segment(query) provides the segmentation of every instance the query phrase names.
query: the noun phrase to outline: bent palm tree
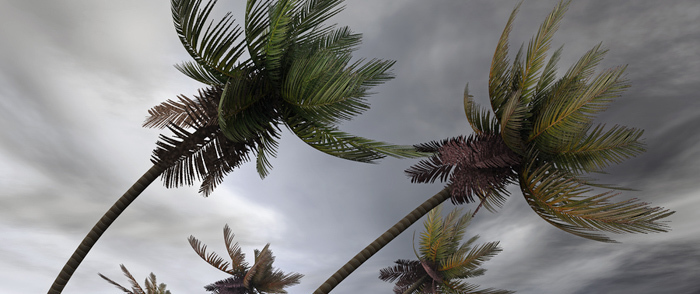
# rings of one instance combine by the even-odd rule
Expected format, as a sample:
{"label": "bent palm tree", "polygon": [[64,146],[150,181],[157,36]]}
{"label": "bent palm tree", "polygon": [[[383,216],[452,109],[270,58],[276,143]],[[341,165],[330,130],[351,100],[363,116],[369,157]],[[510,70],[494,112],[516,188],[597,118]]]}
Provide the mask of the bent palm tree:
{"label": "bent palm tree", "polygon": [[[582,176],[587,173],[599,172],[609,165],[619,163],[644,151],[641,140],[642,130],[617,125],[605,131],[605,125],[592,126],[595,115],[603,111],[628,85],[622,77],[625,67],[609,69],[593,77],[593,70],[605,53],[600,44],[591,49],[572,66],[564,76],[555,82],[556,66],[562,47],[555,51],[545,66],[544,61],[554,33],[569,3],[560,1],[540,27],[535,37],[530,42],[523,58],[522,46],[512,66],[508,65],[508,36],[520,4],[513,10],[497,46],[489,75],[489,95],[492,112],[481,109],[472,99],[466,87],[464,95],[465,114],[475,134],[467,138],[459,137],[414,146],[418,151],[435,153],[432,157],[406,170],[413,182],[432,182],[438,178],[449,183],[446,187],[410,213],[359,253],[316,290],[315,294],[327,293],[365,261],[429,211],[449,198],[456,204],[473,202],[477,197],[481,205],[492,211],[506,200],[506,184],[518,183],[525,198],[533,210],[546,221],[558,228],[581,237],[604,242],[615,242],[597,231],[636,233],[667,232],[667,226],[659,221],[674,212],[657,207],[651,207],[634,199],[615,203],[610,200],[620,188],[594,183]],[[588,196],[594,187],[608,188],[612,191]]]}
{"label": "bent palm tree", "polygon": [[[352,33],[348,28],[318,27],[321,23],[343,10],[337,7],[343,0],[317,1],[247,1],[245,17],[245,35],[242,41],[235,43],[242,31],[237,27],[231,28],[233,21],[229,14],[216,24],[211,23],[202,31],[216,1],[210,1],[203,8],[200,1],[172,0],[172,14],[176,30],[183,45],[194,61],[175,66],[182,72],[192,78],[208,85],[194,100],[181,96],[178,102],[168,101],[151,109],[145,127],[167,127],[175,134],[175,138],[162,137],[153,153],[152,166],[109,210],[90,231],[65,265],[52,285],[48,293],[60,293],[78,266],[101,235],[138,195],[161,174],[167,188],[193,184],[195,177],[203,180],[200,190],[207,197],[229,172],[249,159],[251,151],[255,156],[258,174],[264,178],[272,167],[267,157],[276,155],[279,124],[283,124],[310,146],[330,155],[359,162],[371,162],[384,157],[419,157],[424,155],[407,146],[396,146],[351,135],[337,130],[337,124],[367,110],[370,106],[363,98],[370,94],[367,90],[392,78],[388,71],[394,61],[372,60],[366,63],[362,60],[349,64],[352,52],[360,42],[361,35]],[[245,50],[251,57],[236,64]],[[194,128],[192,133],[184,128]]]}
{"label": "bent palm tree", "polygon": [[233,239],[234,235],[227,224],[224,229],[224,235],[225,243],[231,262],[226,262],[215,253],[206,253],[206,245],[201,244],[201,242],[192,236],[188,239],[192,247],[198,255],[208,263],[218,269],[232,276],[232,277],[219,281],[205,287],[206,290],[218,294],[273,293],[287,293],[284,288],[298,284],[303,275],[296,273],[285,274],[281,271],[273,268],[274,257],[269,249],[269,243],[261,251],[255,250],[254,252],[255,260],[253,265],[249,267],[245,259],[245,255],[241,250],[237,242],[233,244]]}
{"label": "bent palm tree", "polygon": [[129,280],[132,285],[132,289],[130,290],[117,283],[103,275],[98,273],[98,275],[121,290],[126,293],[133,294],[171,294],[170,290],[166,290],[167,285],[163,283],[159,284],[157,282],[156,277],[152,272],[149,276],[145,281],[145,285],[146,291],[141,287],[131,273],[127,269],[124,265],[120,265],[121,268],[125,275]]}
{"label": "bent palm tree", "polygon": [[471,214],[465,214],[459,217],[461,210],[455,209],[447,215],[444,219],[440,220],[441,210],[441,204],[434,209],[430,211],[424,224],[425,231],[421,233],[419,247],[420,256],[416,253],[419,260],[396,260],[396,266],[380,270],[379,279],[389,282],[397,281],[393,291],[398,294],[423,293],[456,293],[507,294],[515,292],[490,288],[478,290],[479,286],[467,283],[461,280],[483,275],[487,271],[479,266],[503,250],[498,246],[499,242],[490,242],[477,246],[472,245],[479,238],[478,234],[461,244],[465,231],[471,220]]}

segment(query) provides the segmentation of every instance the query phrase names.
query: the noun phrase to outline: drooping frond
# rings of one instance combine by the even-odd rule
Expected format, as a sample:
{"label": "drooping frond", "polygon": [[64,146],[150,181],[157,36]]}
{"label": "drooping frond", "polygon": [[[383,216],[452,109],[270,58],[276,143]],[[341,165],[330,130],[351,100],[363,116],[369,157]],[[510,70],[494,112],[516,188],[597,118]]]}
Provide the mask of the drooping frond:
{"label": "drooping frond", "polygon": [[182,0],[171,0],[172,14],[176,31],[184,47],[196,63],[186,63],[177,67],[185,74],[201,82],[214,82],[218,85],[222,86],[228,78],[235,75],[234,70],[235,61],[242,55],[244,42],[235,43],[242,32],[238,26],[233,27],[233,20],[230,13],[226,14],[213,28],[213,20],[209,24],[207,28],[203,33],[204,26],[216,0],[210,1],[201,9],[201,0],[192,1]]}
{"label": "drooping frond", "polygon": [[394,262],[398,264],[393,267],[384,268],[380,270],[379,278],[383,281],[389,282],[393,282],[398,279],[402,279],[413,280],[417,279],[421,273],[422,267],[419,260],[404,260],[400,259]]}
{"label": "drooping frond", "polygon": [[286,121],[289,129],[296,134],[299,138],[310,146],[318,150],[330,155],[349,160],[361,162],[372,163],[376,160],[389,156],[397,158],[414,158],[424,156],[424,154],[415,151],[413,147],[409,146],[405,146],[393,145],[356,136],[340,131],[336,128],[323,125],[317,122],[309,121],[299,117],[289,117]]}
{"label": "drooping frond", "polygon": [[615,194],[610,191],[591,196],[584,195],[594,190],[577,182],[549,165],[545,165],[535,169],[524,168],[520,174],[520,184],[524,195],[533,210],[545,220],[551,224],[569,233],[593,240],[605,242],[616,242],[601,234],[593,232],[598,231],[605,231],[615,233],[636,233],[663,232],[667,231],[667,226],[658,221],[674,213],[668,210],[657,207],[650,207],[645,203],[639,202],[635,199],[614,203],[609,201]]}
{"label": "drooping frond", "polygon": [[411,178],[411,182],[432,182],[438,178],[444,181],[449,177],[448,184],[451,188],[452,202],[456,204],[474,202],[474,195],[481,199],[488,198],[489,209],[500,204],[507,193],[505,186],[516,178],[513,168],[520,163],[521,158],[505,145],[499,134],[480,135],[447,139],[440,142],[433,142],[415,146],[417,150],[425,152],[437,149],[437,153],[427,160],[423,160],[405,171]]}
{"label": "drooping frond", "polygon": [[466,84],[464,92],[464,107],[466,116],[469,123],[476,134],[493,134],[499,132],[498,123],[495,119],[491,117],[491,112],[487,110],[482,110],[480,106],[473,100],[473,96],[469,94],[468,89],[468,84]]}
{"label": "drooping frond", "polygon": [[193,236],[189,236],[188,240],[191,246],[194,250],[201,258],[214,267],[224,272],[233,275],[237,272],[235,272],[229,268],[230,263],[225,261],[214,252],[207,254],[206,251],[207,245],[202,243],[197,239]]}
{"label": "drooping frond", "polygon": [[[200,90],[200,95],[193,100],[183,96],[179,97],[180,102],[168,101],[149,110],[150,117],[144,122],[144,127],[162,127],[166,126],[175,133],[175,138],[169,138],[162,135],[153,154],[152,161],[156,164],[162,164],[168,166],[162,176],[165,186],[169,188],[187,184],[192,185],[195,178],[203,180],[200,191],[204,196],[208,196],[223,179],[224,175],[230,172],[248,159],[248,153],[255,144],[252,140],[242,143],[229,141],[221,132],[218,126],[217,113],[218,100],[221,94],[221,88],[215,88]],[[195,128],[194,132],[187,131],[186,128]]]}

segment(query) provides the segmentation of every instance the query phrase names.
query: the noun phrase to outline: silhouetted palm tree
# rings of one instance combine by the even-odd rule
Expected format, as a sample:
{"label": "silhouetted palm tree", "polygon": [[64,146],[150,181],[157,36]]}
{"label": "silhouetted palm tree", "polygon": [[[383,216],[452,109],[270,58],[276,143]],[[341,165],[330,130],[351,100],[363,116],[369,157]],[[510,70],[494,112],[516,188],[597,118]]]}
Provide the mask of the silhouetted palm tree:
{"label": "silhouetted palm tree", "polygon": [[503,250],[498,246],[499,242],[490,242],[477,246],[473,244],[480,237],[477,235],[462,243],[465,231],[472,218],[470,214],[465,214],[460,217],[461,209],[455,209],[441,220],[441,204],[428,213],[424,226],[425,230],[420,234],[419,251],[415,253],[419,260],[396,260],[396,266],[382,269],[379,276],[381,280],[389,282],[397,281],[393,291],[398,294],[423,293],[505,294],[514,293],[513,291],[501,290],[492,288],[477,290],[480,286],[464,282],[463,279],[484,275],[485,271],[480,265]]}
{"label": "silhouetted palm tree", "polygon": [[120,266],[125,275],[129,280],[132,285],[132,289],[130,290],[124,287],[103,275],[98,272],[98,275],[121,290],[126,293],[133,294],[171,294],[170,290],[166,290],[167,285],[163,283],[159,284],[157,283],[156,276],[151,272],[149,276],[145,281],[145,286],[146,290],[144,290],[123,264]]}
{"label": "silhouetted palm tree", "polygon": [[600,172],[609,165],[619,163],[644,151],[641,140],[642,130],[617,125],[607,130],[604,125],[593,125],[594,116],[603,110],[629,85],[622,77],[625,67],[609,69],[593,77],[593,69],[602,59],[605,52],[599,44],[590,50],[559,79],[555,79],[556,64],[563,48],[557,49],[545,65],[545,59],[553,35],[570,1],[560,1],[541,26],[523,56],[522,46],[511,67],[508,60],[508,36],[520,4],[513,10],[497,46],[489,76],[489,95],[492,112],[482,109],[474,103],[466,87],[464,95],[465,114],[475,134],[466,138],[460,137],[416,145],[418,151],[435,153],[432,157],[406,170],[413,182],[432,182],[438,178],[449,183],[446,187],[410,213],[354,257],[315,291],[314,294],[327,293],[365,261],[429,211],[449,198],[456,204],[473,202],[476,195],[481,205],[492,210],[504,203],[508,192],[504,189],[508,183],[518,183],[529,205],[547,222],[567,232],[589,239],[606,242],[615,242],[597,231],[632,233],[665,232],[668,227],[660,221],[674,212],[658,207],[651,207],[634,199],[615,203],[609,201],[616,194],[611,191],[590,195],[594,188],[623,189],[594,183],[581,176],[593,172]]}
{"label": "silhouetted palm tree", "polygon": [[[60,293],[78,266],[98,239],[117,217],[149,184],[162,174],[165,187],[176,187],[184,184],[192,185],[195,178],[203,180],[200,190],[207,197],[225,175],[249,159],[251,152],[256,156],[256,167],[260,176],[265,177],[270,170],[269,156],[275,156],[280,123],[284,125],[310,146],[330,155],[359,162],[372,162],[386,156],[410,158],[424,156],[409,146],[396,146],[351,135],[337,129],[337,124],[367,110],[369,105],[364,98],[369,94],[367,90],[392,78],[388,71],[395,62],[378,60],[350,62],[351,54],[360,43],[361,35],[352,33],[348,28],[320,27],[321,23],[342,10],[341,0],[275,1],[247,0],[243,40],[236,42],[242,31],[238,26],[232,28],[233,21],[229,13],[216,24],[212,22],[204,29],[208,17],[216,1],[210,1],[202,8],[202,1],[172,0],[172,14],[176,30],[183,45],[194,61],[175,66],[182,72],[192,78],[208,85],[194,100],[181,96],[178,102],[168,101],[150,110],[145,127],[167,127],[175,134],[175,138],[162,137],[153,153],[152,166],[109,210],[89,232],[63,268],[48,293]],[[249,52],[249,58],[236,63],[245,51]]]}
{"label": "silhouetted palm tree", "polygon": [[275,258],[269,248],[269,243],[260,251],[254,250],[255,261],[251,267],[245,260],[245,255],[241,250],[237,242],[233,244],[233,239],[234,235],[227,224],[224,228],[224,235],[225,243],[231,262],[226,262],[215,253],[206,253],[206,245],[200,244],[202,243],[191,235],[189,241],[192,247],[198,255],[208,263],[218,269],[226,273],[231,275],[231,277],[214,283],[205,287],[206,290],[218,294],[246,294],[269,293],[287,293],[284,288],[298,284],[303,275],[296,273],[292,273],[286,274],[272,266]]}

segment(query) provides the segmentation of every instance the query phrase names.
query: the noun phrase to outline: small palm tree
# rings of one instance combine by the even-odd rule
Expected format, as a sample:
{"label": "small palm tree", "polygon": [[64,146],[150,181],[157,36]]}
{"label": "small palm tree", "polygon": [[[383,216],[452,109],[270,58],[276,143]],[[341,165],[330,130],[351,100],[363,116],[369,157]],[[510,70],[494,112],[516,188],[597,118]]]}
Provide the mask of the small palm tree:
{"label": "small palm tree", "polygon": [[[616,125],[606,131],[604,124],[592,125],[595,115],[605,110],[607,106],[629,86],[622,77],[625,67],[609,69],[593,77],[594,68],[602,59],[606,52],[599,44],[591,49],[558,80],[555,75],[556,67],[562,48],[555,51],[545,65],[546,52],[550,49],[551,39],[570,2],[560,1],[543,23],[523,54],[522,46],[511,67],[508,60],[508,36],[520,4],[513,10],[499,41],[493,59],[489,76],[489,95],[492,113],[480,108],[473,100],[466,86],[464,94],[465,114],[475,134],[468,137],[458,137],[416,145],[417,152],[433,152],[433,156],[406,170],[413,182],[448,181],[446,187],[410,213],[354,257],[313,293],[318,294],[327,293],[365,261],[429,211],[449,198],[456,204],[480,201],[479,205],[493,210],[504,203],[509,192],[504,188],[511,183],[518,183],[527,202],[538,215],[554,226],[574,235],[602,242],[616,242],[599,232],[632,233],[665,232],[667,227],[661,220],[674,212],[658,207],[651,207],[634,199],[615,203],[610,201],[622,188],[594,183],[583,176],[588,173],[598,173],[610,165],[619,163],[644,151],[643,144],[640,140],[643,130]],[[605,188],[611,191],[590,195],[595,188]]]}
{"label": "small palm tree", "polygon": [[151,272],[149,276],[145,281],[145,286],[146,290],[143,289],[123,264],[120,266],[125,275],[129,280],[132,285],[132,289],[130,290],[117,283],[110,279],[100,273],[98,275],[121,290],[126,293],[133,294],[171,294],[170,290],[166,290],[166,284],[162,283],[158,284],[156,280],[156,276]]}
{"label": "small palm tree", "polygon": [[419,247],[420,256],[416,253],[418,260],[396,260],[396,266],[382,269],[379,276],[381,280],[389,282],[397,281],[393,291],[398,294],[423,293],[460,293],[503,294],[514,293],[513,291],[501,290],[491,288],[478,290],[479,286],[464,282],[463,279],[484,275],[485,271],[480,265],[503,250],[498,246],[499,242],[489,242],[475,247],[474,243],[479,237],[478,235],[461,244],[466,229],[472,218],[470,214],[465,214],[460,217],[461,209],[455,209],[441,220],[441,204],[428,213],[427,219],[424,223],[425,231],[421,233]]}
{"label": "small palm tree", "polygon": [[206,246],[192,236],[188,239],[192,247],[198,255],[208,263],[218,269],[232,276],[229,278],[216,282],[205,287],[206,290],[218,294],[237,294],[278,293],[287,293],[284,288],[298,284],[303,275],[296,273],[292,273],[286,274],[272,267],[275,258],[272,254],[268,243],[260,252],[256,249],[254,252],[255,261],[251,267],[245,260],[245,255],[242,251],[237,242],[233,244],[233,239],[234,235],[227,224],[224,228],[224,237],[225,243],[231,262],[226,262],[215,253],[206,253]]}
{"label": "small palm tree", "polygon": [[[237,42],[242,32],[239,27],[232,27],[233,21],[229,14],[215,24],[211,22],[204,31],[208,17],[216,1],[210,1],[202,7],[202,0],[172,0],[172,15],[177,33],[184,47],[194,60],[175,66],[184,74],[207,85],[194,100],[181,96],[177,102],[169,100],[151,109],[145,127],[168,127],[175,135],[175,139],[162,136],[153,154],[153,166],[111,207],[86,236],[61,271],[48,293],[60,293],[76,269],[106,229],[146,187],[161,175],[167,188],[193,184],[194,178],[203,179],[200,192],[207,197],[227,174],[254,155],[258,174],[264,179],[271,167],[269,156],[275,156],[281,123],[311,147],[336,157],[361,162],[373,162],[386,156],[409,158],[425,156],[409,146],[397,146],[352,135],[338,130],[337,124],[370,108],[364,97],[370,94],[367,90],[392,78],[389,69],[395,62],[378,60],[350,62],[351,54],[360,43],[361,35],[353,33],[347,28],[319,27],[322,23],[343,9],[338,7],[342,0],[315,1],[265,0],[248,0],[245,15],[245,36]],[[249,59],[239,61],[244,51],[248,51]]]}

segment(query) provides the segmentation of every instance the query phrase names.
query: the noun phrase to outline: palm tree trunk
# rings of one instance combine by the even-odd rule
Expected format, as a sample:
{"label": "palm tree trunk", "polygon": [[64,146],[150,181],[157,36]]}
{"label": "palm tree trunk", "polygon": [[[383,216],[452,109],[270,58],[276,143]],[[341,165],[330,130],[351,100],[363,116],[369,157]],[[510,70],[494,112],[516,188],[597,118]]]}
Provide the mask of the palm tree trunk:
{"label": "palm tree trunk", "polygon": [[354,257],[342,267],[317,289],[312,294],[327,294],[355,270],[363,263],[409,227],[426,214],[450,197],[450,187],[448,186],[426,201],[403,218]]}
{"label": "palm tree trunk", "polygon": [[163,173],[166,168],[165,166],[156,164],[147,171],[136,183],[132,185],[126,193],[120,198],[114,204],[101,218],[86,236],[67,262],[59,274],[48,292],[50,294],[60,294],[74,272],[103,233],[126,208],[159,176]]}

